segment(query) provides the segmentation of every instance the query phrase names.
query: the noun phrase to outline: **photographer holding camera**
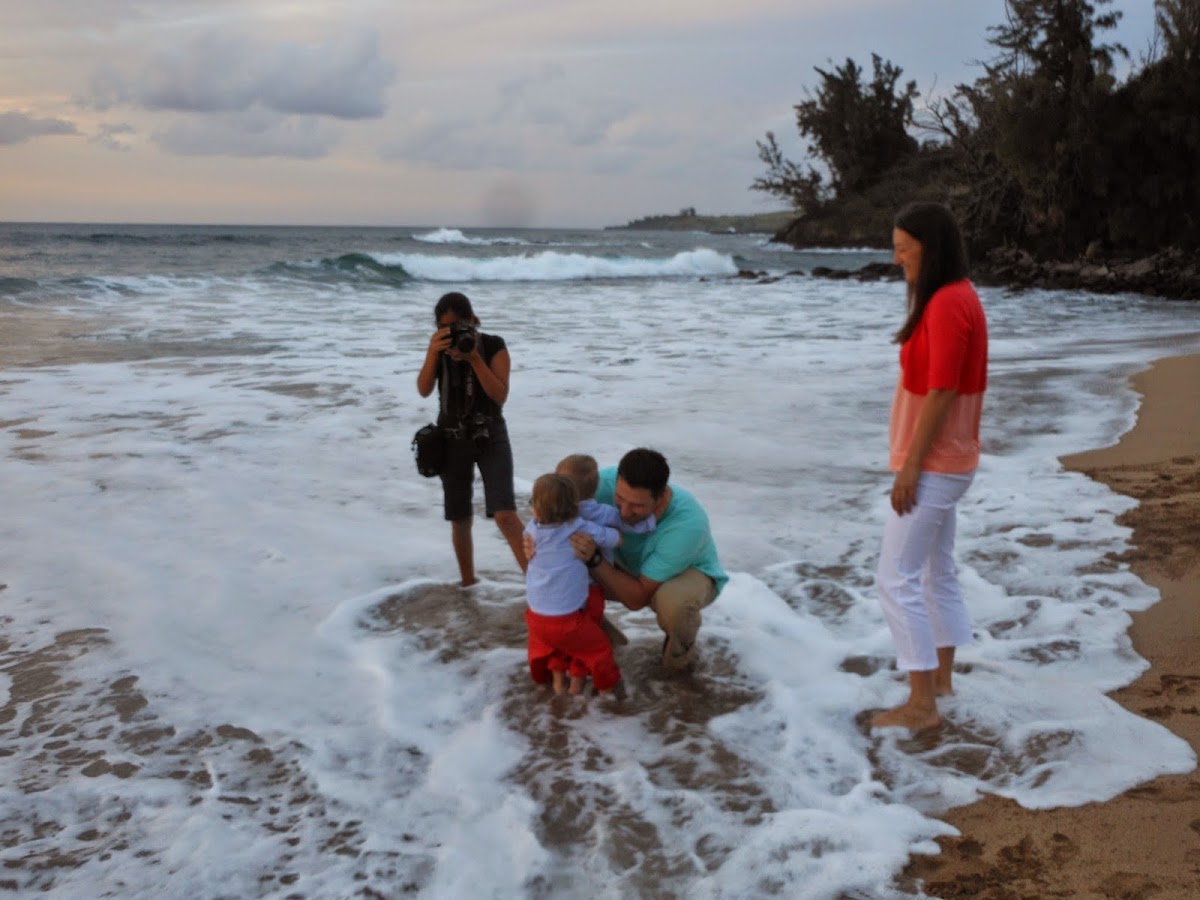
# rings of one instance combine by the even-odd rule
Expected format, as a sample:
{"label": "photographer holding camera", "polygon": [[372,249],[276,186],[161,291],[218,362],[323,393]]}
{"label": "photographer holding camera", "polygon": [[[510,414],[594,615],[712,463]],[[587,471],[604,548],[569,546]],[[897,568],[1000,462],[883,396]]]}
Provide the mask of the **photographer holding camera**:
{"label": "photographer holding camera", "polygon": [[430,340],[426,358],[416,381],[421,397],[429,396],[437,384],[441,408],[437,423],[446,436],[446,460],[440,476],[443,486],[445,519],[451,522],[453,544],[463,587],[476,583],[472,536],[474,471],[477,465],[483,480],[486,516],[493,518],[507,541],[522,572],[527,567],[521,541],[524,527],[515,510],[512,450],[501,408],[508,397],[511,360],[503,338],[479,332],[479,322],[466,295],[453,291],[441,297],[433,309],[437,328]]}

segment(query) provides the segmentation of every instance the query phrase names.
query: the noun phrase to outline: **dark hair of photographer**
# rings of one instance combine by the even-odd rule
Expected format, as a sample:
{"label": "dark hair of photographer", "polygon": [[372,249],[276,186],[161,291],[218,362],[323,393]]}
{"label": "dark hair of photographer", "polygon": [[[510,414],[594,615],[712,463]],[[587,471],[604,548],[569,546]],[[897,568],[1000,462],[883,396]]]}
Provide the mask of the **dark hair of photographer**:
{"label": "dark hair of photographer", "polygon": [[443,316],[449,312],[454,313],[456,320],[478,326],[479,321],[474,312],[468,298],[460,292],[450,292],[443,295],[436,303],[434,309],[435,323],[441,325]]}
{"label": "dark hair of photographer", "polygon": [[452,523],[452,540],[464,587],[476,583],[471,532],[474,472],[477,467],[484,485],[485,514],[496,521],[523,572],[526,564],[522,545],[523,524],[515,510],[512,451],[502,410],[508,397],[511,360],[504,338],[479,331],[480,323],[467,296],[454,291],[440,297],[433,308],[437,328],[429,340],[425,359],[417,378],[418,393],[427,398],[437,386],[440,406],[437,422],[447,437],[445,462],[441,477],[444,499],[444,518]]}
{"label": "dark hair of photographer", "polygon": [[660,498],[666,489],[670,474],[669,466],[664,456],[657,451],[646,448],[636,448],[627,452],[619,462],[617,476],[632,488],[648,490],[654,499]]}

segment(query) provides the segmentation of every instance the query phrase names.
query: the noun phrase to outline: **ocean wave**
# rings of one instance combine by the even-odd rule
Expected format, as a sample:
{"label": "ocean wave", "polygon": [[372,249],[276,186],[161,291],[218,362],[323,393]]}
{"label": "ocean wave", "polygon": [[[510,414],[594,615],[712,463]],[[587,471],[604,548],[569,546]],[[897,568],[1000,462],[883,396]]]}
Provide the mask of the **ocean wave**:
{"label": "ocean wave", "polygon": [[417,280],[439,282],[476,282],[563,281],[718,276],[734,275],[739,270],[732,256],[704,248],[699,248],[663,258],[616,257],[612,258],[552,251],[491,258],[473,258],[416,254],[381,254],[368,258],[389,269],[398,269]]}
{"label": "ocean wave", "polygon": [[310,262],[278,262],[269,267],[268,273],[323,281],[347,278],[352,280],[391,284],[397,284],[411,281],[412,277],[403,265],[384,262],[369,254],[353,252],[333,258],[325,258]]}
{"label": "ocean wave", "polygon": [[77,243],[81,242],[96,245],[164,246],[201,247],[213,244],[229,244],[262,246],[274,243],[274,237],[261,234],[241,234],[233,232],[182,232],[143,233],[114,231],[100,231],[83,234],[71,232],[55,235],[52,239],[64,242]]}
{"label": "ocean wave", "polygon": [[435,244],[460,244],[478,246],[516,245],[527,245],[531,242],[521,238],[506,236],[486,238],[482,237],[470,237],[457,229],[441,228],[426,234],[412,234],[412,239],[421,242]]}
{"label": "ocean wave", "polygon": [[0,277],[0,296],[10,296],[22,293],[35,288],[38,286],[36,281],[18,277]]}
{"label": "ocean wave", "polygon": [[160,276],[130,276],[114,277],[92,276],[79,276],[60,280],[58,284],[72,294],[85,301],[96,301],[115,298],[128,298],[163,290],[170,285],[171,280]]}

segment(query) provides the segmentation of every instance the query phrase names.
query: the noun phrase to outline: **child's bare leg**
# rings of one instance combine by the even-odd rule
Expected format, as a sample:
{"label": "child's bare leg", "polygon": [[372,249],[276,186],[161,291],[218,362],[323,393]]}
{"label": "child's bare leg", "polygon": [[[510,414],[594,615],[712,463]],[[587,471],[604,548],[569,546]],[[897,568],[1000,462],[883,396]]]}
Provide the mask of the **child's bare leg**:
{"label": "child's bare leg", "polygon": [[[552,685],[554,693],[560,695],[564,693],[565,687],[565,683],[564,672],[555,669],[552,674]],[[574,682],[574,678],[572,678],[572,683]]]}
{"label": "child's bare leg", "polygon": [[585,677],[572,674],[570,678],[570,682],[568,690],[570,694],[579,694],[583,691],[585,684]]}

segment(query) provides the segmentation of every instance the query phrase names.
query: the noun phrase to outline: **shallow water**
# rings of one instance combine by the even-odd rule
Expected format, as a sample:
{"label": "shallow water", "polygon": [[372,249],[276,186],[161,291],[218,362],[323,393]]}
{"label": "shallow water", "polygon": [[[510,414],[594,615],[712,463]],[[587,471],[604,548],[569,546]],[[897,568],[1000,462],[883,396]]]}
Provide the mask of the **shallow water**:
{"label": "shallow water", "polygon": [[[934,852],[938,811],[989,790],[1033,808],[1102,800],[1161,772],[1191,769],[1191,749],[1156,723],[1134,717],[1103,696],[1145,668],[1127,641],[1128,614],[1156,596],[1116,560],[1129,536],[1113,519],[1133,502],[1060,467],[1058,455],[1113,442],[1137,409],[1124,380],[1156,356],[1200,348],[1200,311],[1186,304],[1060,292],[983,291],[993,339],[981,472],[960,507],[958,559],[977,631],[936,739],[869,734],[864,712],[904,696],[871,582],[886,502],[886,423],[902,298],[898,285],[826,281],[788,272],[887,258],[877,253],[795,254],[746,237],[639,233],[0,226],[1,302],[86,317],[116,360],[0,372],[0,437],[8,513],[0,523],[3,641],[0,657],[0,847],[6,887],[65,896],[698,896],[883,897],[910,853]],[[475,525],[482,586],[459,590],[437,484],[415,474],[408,441],[435,409],[413,389],[438,294],[458,287],[470,294],[486,330],[504,335],[514,358],[509,418],[521,504],[533,480],[569,452],[590,452],[607,465],[632,445],[656,446],[708,510],[731,583],[705,615],[698,671],[666,678],[654,663],[660,638],[649,614],[609,610],[631,641],[617,653],[630,693],[622,704],[547,694],[524,673],[523,586],[504,541],[486,520]],[[770,272],[778,281],[732,277],[738,269]]]}

